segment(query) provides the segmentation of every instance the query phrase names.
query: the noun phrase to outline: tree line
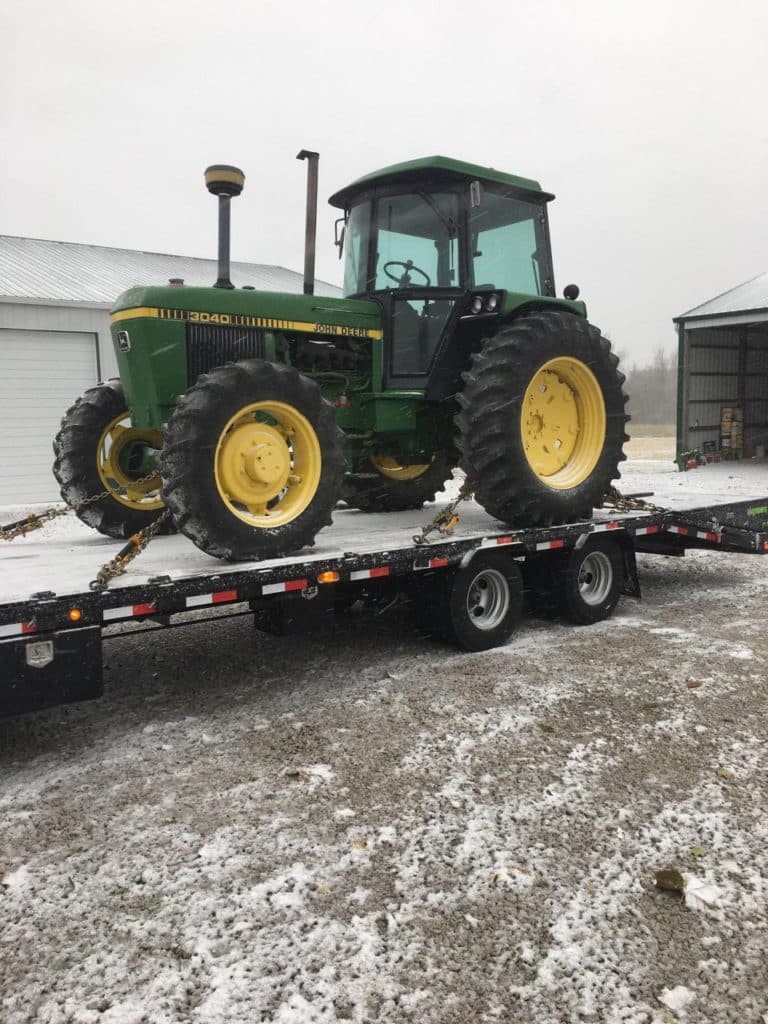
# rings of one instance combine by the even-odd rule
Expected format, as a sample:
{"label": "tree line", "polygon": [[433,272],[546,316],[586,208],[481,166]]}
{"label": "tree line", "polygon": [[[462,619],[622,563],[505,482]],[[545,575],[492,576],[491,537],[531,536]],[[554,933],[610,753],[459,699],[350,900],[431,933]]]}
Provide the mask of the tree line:
{"label": "tree line", "polygon": [[628,411],[636,424],[674,424],[676,420],[677,386],[677,356],[660,346],[656,350],[651,362],[640,367],[637,363],[630,363],[620,355],[621,367],[627,378],[624,390],[629,394]]}

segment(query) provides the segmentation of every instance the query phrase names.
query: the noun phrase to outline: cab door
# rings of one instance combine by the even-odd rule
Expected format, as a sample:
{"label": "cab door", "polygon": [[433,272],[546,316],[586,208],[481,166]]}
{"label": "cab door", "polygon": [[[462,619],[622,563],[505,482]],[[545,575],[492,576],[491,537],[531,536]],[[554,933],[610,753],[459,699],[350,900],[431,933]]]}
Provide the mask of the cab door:
{"label": "cab door", "polygon": [[439,290],[430,288],[393,289],[376,296],[382,304],[384,329],[383,364],[383,382],[386,390],[411,389],[425,390],[436,354],[441,350],[443,339],[453,331],[457,308],[464,293],[461,289]]}
{"label": "cab door", "polygon": [[374,209],[371,276],[374,296],[383,304],[384,326],[383,382],[386,389],[424,389],[432,361],[451,322],[461,290],[459,213],[460,199],[458,191],[425,187],[399,193],[394,188],[376,196]]}

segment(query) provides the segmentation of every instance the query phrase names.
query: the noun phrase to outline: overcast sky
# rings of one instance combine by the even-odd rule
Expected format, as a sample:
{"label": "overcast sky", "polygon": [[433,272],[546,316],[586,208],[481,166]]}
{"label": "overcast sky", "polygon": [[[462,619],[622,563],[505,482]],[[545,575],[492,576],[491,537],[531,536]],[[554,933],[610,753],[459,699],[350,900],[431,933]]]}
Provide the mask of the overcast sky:
{"label": "overcast sky", "polygon": [[768,269],[768,5],[762,0],[539,0],[535,3],[370,0],[218,0],[128,0],[0,0],[0,233],[212,257],[216,254],[216,203],[204,189],[202,170],[212,162],[234,163],[246,171],[246,190],[233,204],[233,258],[302,269],[305,167],[294,158],[302,146],[321,152],[318,276],[340,284],[327,196],[356,177],[390,163],[431,154],[449,155],[536,179],[557,197],[550,210],[557,287],[579,283],[591,317],[629,358],[643,363],[659,345],[675,345],[671,317]]}

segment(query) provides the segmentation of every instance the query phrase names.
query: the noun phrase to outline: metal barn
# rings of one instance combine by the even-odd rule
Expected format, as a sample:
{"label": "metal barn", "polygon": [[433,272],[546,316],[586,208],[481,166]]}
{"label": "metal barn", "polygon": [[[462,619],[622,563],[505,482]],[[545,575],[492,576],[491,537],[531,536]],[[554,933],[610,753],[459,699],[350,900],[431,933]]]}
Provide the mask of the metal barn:
{"label": "metal barn", "polygon": [[749,458],[765,455],[768,445],[768,273],[764,273],[674,318],[679,336],[677,431],[677,453],[697,449],[707,454],[734,455]]}

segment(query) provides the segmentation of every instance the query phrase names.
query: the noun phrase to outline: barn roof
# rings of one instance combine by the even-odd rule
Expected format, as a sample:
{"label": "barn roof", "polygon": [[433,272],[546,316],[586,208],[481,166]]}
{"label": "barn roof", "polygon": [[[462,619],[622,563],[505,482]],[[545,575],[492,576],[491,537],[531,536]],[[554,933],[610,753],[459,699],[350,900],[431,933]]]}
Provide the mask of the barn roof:
{"label": "barn roof", "polygon": [[740,284],[674,318],[674,322],[738,316],[745,320],[751,314],[759,315],[758,319],[765,319],[765,315],[768,311],[768,271]]}
{"label": "barn roof", "polygon": [[[0,235],[0,300],[58,302],[89,306],[110,306],[118,295],[130,287],[140,284],[165,285],[171,277],[182,278],[187,285],[210,286],[218,278],[216,260],[84,244]],[[261,290],[302,293],[303,275],[283,267],[232,261],[231,266],[231,281],[238,287],[249,285]],[[331,296],[341,295],[340,289],[326,282],[316,281],[316,294]]]}

